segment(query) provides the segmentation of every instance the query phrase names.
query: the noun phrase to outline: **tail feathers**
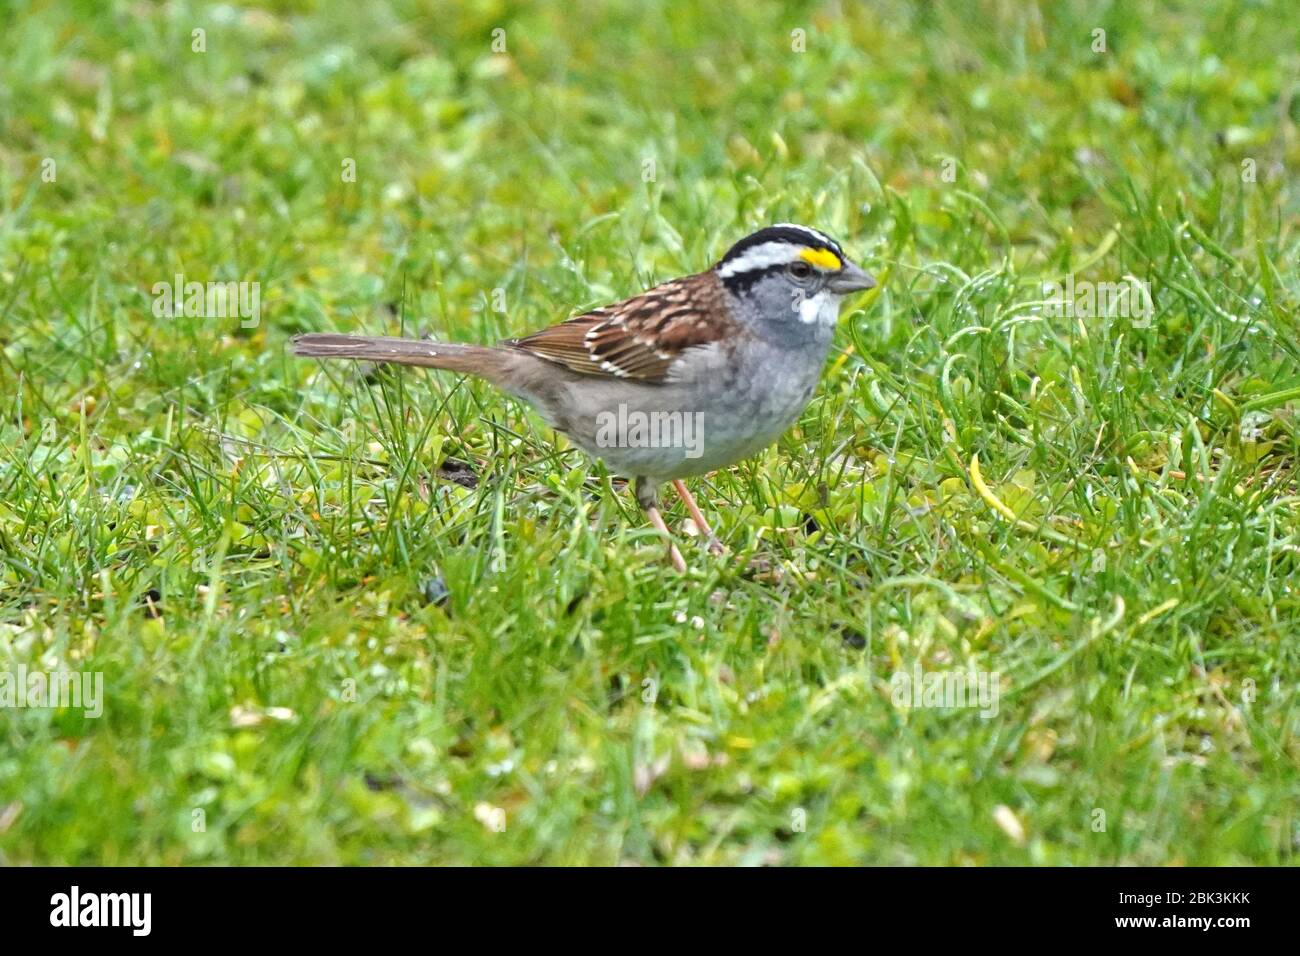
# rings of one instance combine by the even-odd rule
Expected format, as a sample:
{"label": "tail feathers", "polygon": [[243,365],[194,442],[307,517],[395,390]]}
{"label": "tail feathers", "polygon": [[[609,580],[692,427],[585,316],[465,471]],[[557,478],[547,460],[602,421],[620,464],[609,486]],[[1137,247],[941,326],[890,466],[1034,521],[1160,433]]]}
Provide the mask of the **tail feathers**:
{"label": "tail feathers", "polygon": [[293,352],[297,356],[324,358],[361,360],[427,367],[479,375],[495,383],[508,360],[500,350],[481,346],[377,336],[362,336],[328,333],[310,333],[297,336],[291,341]]}

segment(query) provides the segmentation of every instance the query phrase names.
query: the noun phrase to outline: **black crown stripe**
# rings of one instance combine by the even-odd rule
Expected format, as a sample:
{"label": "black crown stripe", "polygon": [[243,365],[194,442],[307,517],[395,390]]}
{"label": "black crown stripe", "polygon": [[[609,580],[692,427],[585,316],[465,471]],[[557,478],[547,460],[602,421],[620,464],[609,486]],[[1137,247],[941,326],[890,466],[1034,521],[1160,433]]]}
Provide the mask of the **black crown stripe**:
{"label": "black crown stripe", "polygon": [[828,237],[822,237],[812,231],[788,226],[764,228],[740,240],[727,251],[717,265],[722,265],[742,255],[749,249],[768,242],[785,242],[796,245],[828,249],[843,261],[845,257],[839,245]]}

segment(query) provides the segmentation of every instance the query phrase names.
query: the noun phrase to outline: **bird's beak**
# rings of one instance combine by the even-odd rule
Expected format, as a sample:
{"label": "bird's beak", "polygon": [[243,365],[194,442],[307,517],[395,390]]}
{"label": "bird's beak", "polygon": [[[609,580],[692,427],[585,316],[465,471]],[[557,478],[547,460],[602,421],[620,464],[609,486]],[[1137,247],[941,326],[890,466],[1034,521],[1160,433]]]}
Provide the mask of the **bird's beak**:
{"label": "bird's beak", "polygon": [[840,295],[872,289],[877,283],[873,276],[852,263],[845,263],[843,269],[829,278],[828,286],[833,293]]}

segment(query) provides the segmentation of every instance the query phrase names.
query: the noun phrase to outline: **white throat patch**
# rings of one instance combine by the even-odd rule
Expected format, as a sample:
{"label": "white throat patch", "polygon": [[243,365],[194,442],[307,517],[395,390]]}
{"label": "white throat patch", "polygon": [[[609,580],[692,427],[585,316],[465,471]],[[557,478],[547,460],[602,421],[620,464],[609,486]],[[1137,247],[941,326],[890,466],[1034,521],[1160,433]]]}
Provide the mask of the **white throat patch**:
{"label": "white throat patch", "polygon": [[814,295],[799,300],[797,309],[800,321],[806,324],[834,325],[838,317],[839,296],[835,295],[828,290],[824,289]]}

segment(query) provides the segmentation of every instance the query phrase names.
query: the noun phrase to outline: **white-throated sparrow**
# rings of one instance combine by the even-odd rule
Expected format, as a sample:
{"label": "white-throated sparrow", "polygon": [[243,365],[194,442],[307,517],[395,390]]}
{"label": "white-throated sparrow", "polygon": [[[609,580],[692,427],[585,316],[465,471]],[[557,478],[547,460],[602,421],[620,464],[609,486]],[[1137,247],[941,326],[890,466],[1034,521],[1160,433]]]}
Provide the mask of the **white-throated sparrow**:
{"label": "white-throated sparrow", "polygon": [[302,356],[366,360],[429,367],[477,375],[536,409],[547,422],[615,472],[635,480],[636,498],[657,530],[669,538],[669,555],[679,571],[686,567],[657,508],[657,485],[671,480],[701,532],[716,546],[716,539],[681,479],[731,465],[775,441],[796,419],[811,398],[827,356],[843,295],[875,286],[874,278],[847,260],[837,242],[807,226],[782,224],[759,230],[738,242],[708,271],[670,281],[623,302],[591,311],[527,336],[488,346],[338,334],[304,334],[293,339],[293,351]]}

